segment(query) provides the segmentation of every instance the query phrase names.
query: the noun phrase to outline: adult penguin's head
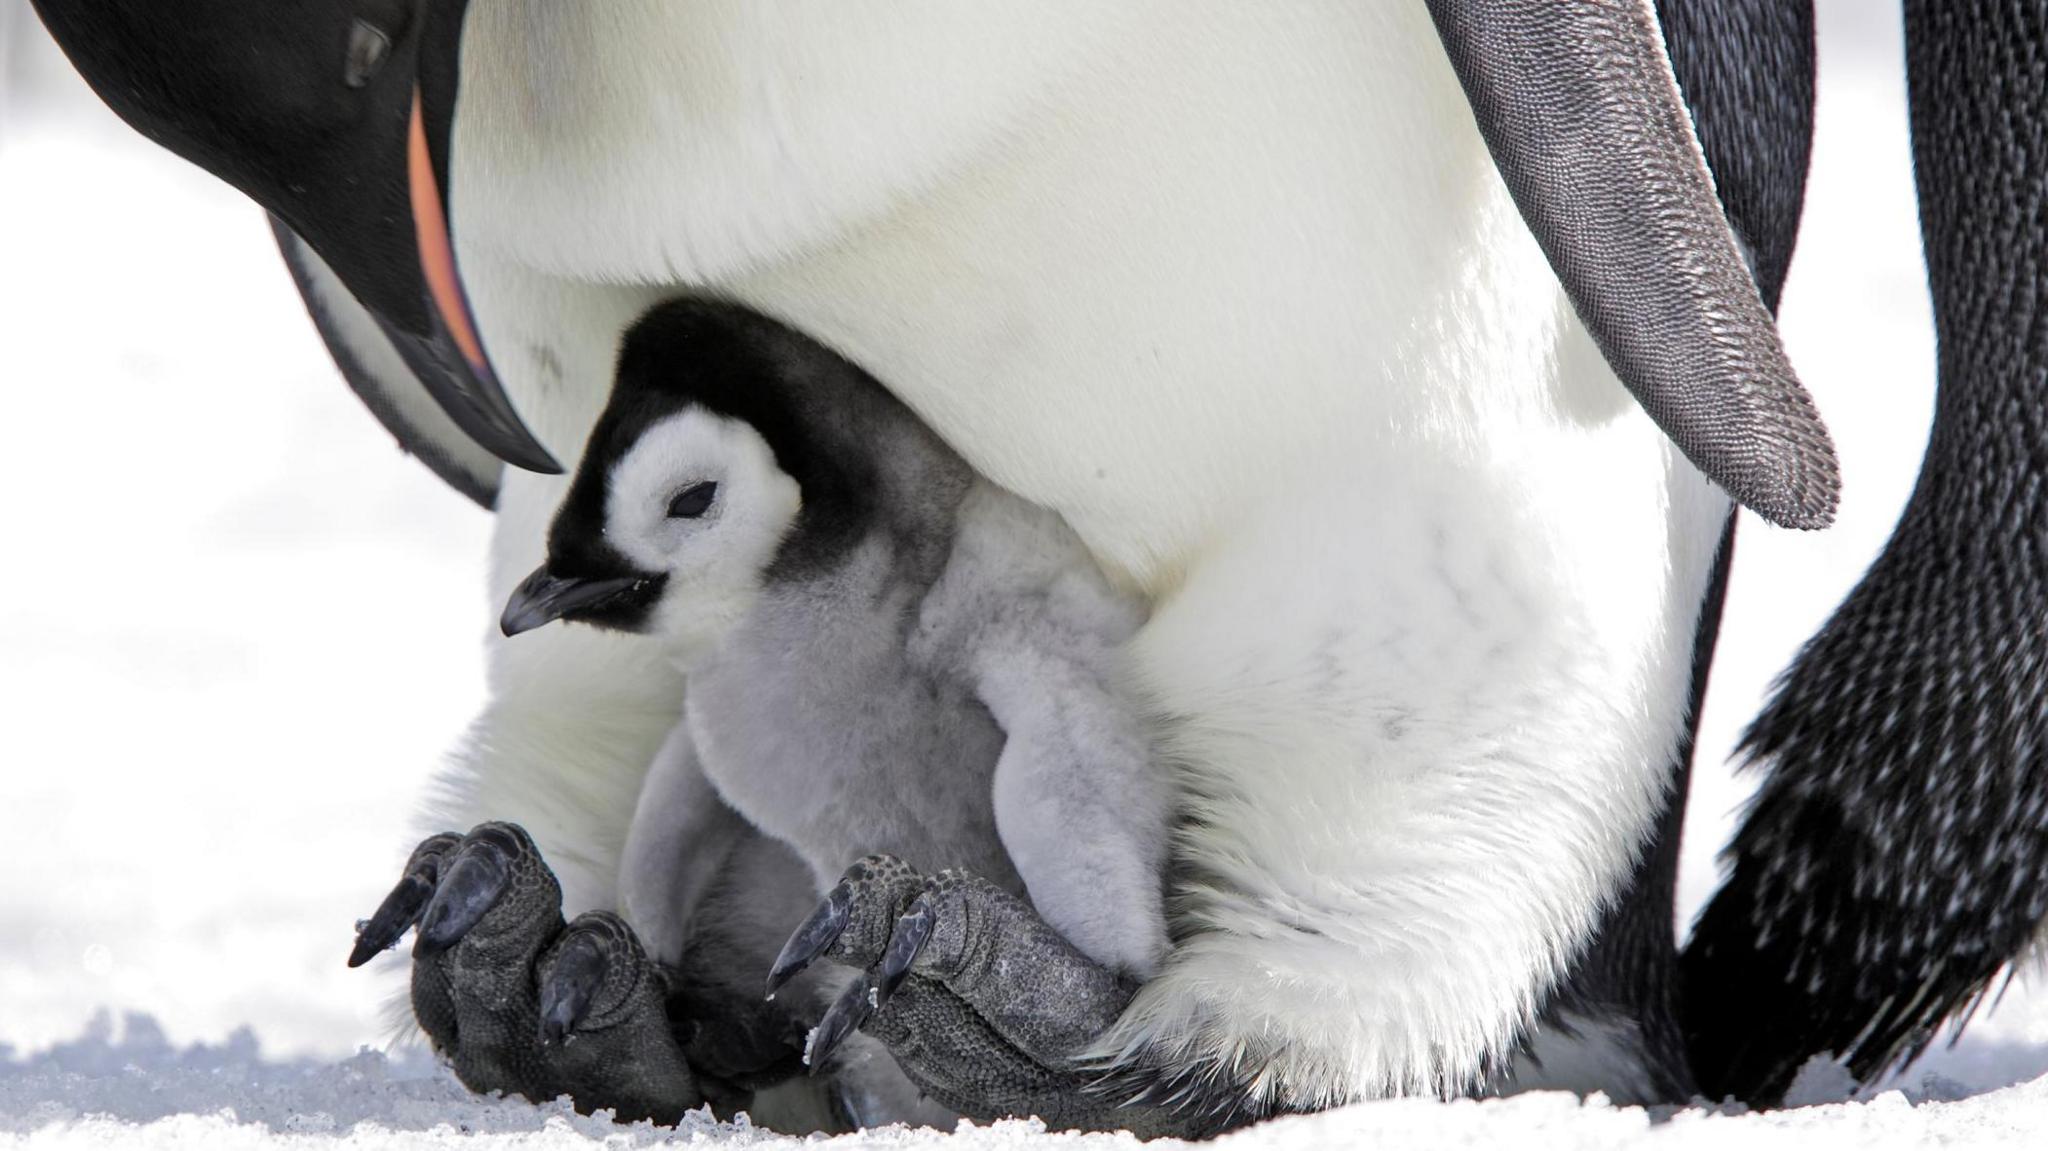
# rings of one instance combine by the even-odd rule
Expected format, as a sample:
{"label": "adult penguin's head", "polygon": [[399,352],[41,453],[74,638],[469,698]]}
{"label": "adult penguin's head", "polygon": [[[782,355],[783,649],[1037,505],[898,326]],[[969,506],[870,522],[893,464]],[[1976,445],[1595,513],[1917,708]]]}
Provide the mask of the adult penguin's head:
{"label": "adult penguin's head", "polygon": [[173,3],[126,0],[32,0],[41,18],[79,71],[116,113],[150,139],[230,182],[278,217],[314,249],[380,322],[404,358],[459,426],[505,460],[539,471],[560,469],[520,422],[491,369],[457,275],[449,229],[449,144],[458,88],[460,35],[468,0],[183,0]]}

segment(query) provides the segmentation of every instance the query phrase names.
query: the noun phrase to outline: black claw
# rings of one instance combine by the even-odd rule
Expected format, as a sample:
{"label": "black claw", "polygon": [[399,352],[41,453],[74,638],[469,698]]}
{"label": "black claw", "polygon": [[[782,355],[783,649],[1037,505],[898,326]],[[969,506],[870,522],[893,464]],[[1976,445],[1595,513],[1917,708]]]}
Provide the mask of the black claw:
{"label": "black claw", "polygon": [[445,873],[445,877],[420,916],[414,956],[429,957],[440,954],[456,944],[485,916],[510,882],[510,858],[503,848],[487,839],[477,838],[465,845]]}
{"label": "black claw", "polygon": [[843,880],[831,889],[824,901],[795,931],[774,960],[766,984],[767,995],[772,998],[776,992],[823,954],[839,939],[850,919],[851,890]]}
{"label": "black claw", "polygon": [[605,978],[609,964],[607,955],[597,939],[589,932],[577,932],[564,943],[547,978],[541,987],[539,1000],[540,1040],[544,1045],[560,1044],[583,1018]]}
{"label": "black claw", "polygon": [[356,940],[347,962],[347,967],[356,968],[394,945],[407,929],[411,927],[434,892],[435,885],[431,876],[416,871],[404,876],[378,907],[371,917],[359,925]]}
{"label": "black claw", "polygon": [[368,919],[359,921],[356,926],[357,937],[347,962],[349,968],[358,968],[378,954],[392,947],[418,919],[422,909],[432,897],[438,882],[441,858],[439,850],[430,850],[433,846],[445,850],[457,841],[451,836],[436,836],[417,850],[407,872]]}
{"label": "black claw", "polygon": [[874,1006],[878,1008],[889,1001],[909,973],[917,957],[931,938],[936,920],[936,910],[927,892],[919,895],[906,912],[897,920],[879,966]]}
{"label": "black claw", "polygon": [[875,988],[864,979],[851,984],[834,1003],[810,1035],[804,1051],[804,1063],[815,1076],[840,1044],[869,1017],[876,1005]]}

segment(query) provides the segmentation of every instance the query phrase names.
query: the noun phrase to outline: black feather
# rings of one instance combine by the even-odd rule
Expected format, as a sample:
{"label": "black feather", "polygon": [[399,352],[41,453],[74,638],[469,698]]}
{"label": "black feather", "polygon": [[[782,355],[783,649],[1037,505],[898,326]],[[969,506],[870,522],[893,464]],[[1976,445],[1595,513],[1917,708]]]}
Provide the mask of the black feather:
{"label": "black feather", "polygon": [[1834,1053],[1865,1081],[1920,1053],[1945,1021],[1973,1009],[2000,970],[2035,939],[2048,912],[2048,3],[2043,0],[1913,0],[1906,5],[1913,140],[1939,348],[1940,381],[1935,422],[1919,483],[1887,548],[1829,622],[1798,656],[1743,743],[1765,780],[1728,854],[1732,875],[1701,920],[1685,958],[1687,1013],[1696,1068],[1709,1093],[1773,1103],[1809,1056]]}

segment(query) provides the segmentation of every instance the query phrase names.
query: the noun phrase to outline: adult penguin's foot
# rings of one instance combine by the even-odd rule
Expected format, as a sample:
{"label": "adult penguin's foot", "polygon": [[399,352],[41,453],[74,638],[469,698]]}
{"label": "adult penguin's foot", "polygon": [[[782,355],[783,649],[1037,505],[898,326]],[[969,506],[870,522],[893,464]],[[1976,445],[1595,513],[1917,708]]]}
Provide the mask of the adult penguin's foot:
{"label": "adult penguin's foot", "polygon": [[411,989],[414,1015],[434,1046],[471,1090],[516,1093],[536,1102],[569,1095],[582,1112],[610,1107],[621,1121],[648,1119],[670,1125],[706,1100],[675,1039],[665,1008],[665,980],[624,921],[601,911],[564,923],[559,884],[524,830],[510,823],[485,823],[465,836],[444,832],[419,844],[397,885],[359,930],[349,966],[359,966],[416,926]]}
{"label": "adult penguin's foot", "polygon": [[1086,1059],[1096,1040],[1122,1015],[1138,984],[1090,960],[1045,923],[1029,905],[977,876],[953,870],[927,878],[893,856],[876,855],[855,863],[790,939],[769,974],[770,993],[819,960],[855,967],[863,974],[834,1003],[811,1036],[806,1056],[814,1070],[829,1066],[840,1044],[857,1028],[882,1041],[911,1080],[941,1104],[976,1120],[1036,1116],[1052,1129],[1130,1130],[1142,1136],[1202,1137],[1253,1117],[1235,1106],[1244,1093],[1232,1085],[1187,1081],[1168,1068],[1122,1066],[1106,1071]]}

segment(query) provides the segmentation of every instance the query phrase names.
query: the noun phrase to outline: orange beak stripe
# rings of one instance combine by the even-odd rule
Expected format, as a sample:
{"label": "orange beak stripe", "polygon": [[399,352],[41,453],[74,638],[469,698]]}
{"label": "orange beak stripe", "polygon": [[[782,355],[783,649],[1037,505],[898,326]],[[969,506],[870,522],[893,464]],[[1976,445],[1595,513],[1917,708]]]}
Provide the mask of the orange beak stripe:
{"label": "orange beak stripe", "polygon": [[429,292],[452,339],[473,370],[482,378],[491,379],[490,370],[458,277],[445,212],[427,146],[420,96],[416,90],[410,120],[408,157],[410,197],[420,261]]}

